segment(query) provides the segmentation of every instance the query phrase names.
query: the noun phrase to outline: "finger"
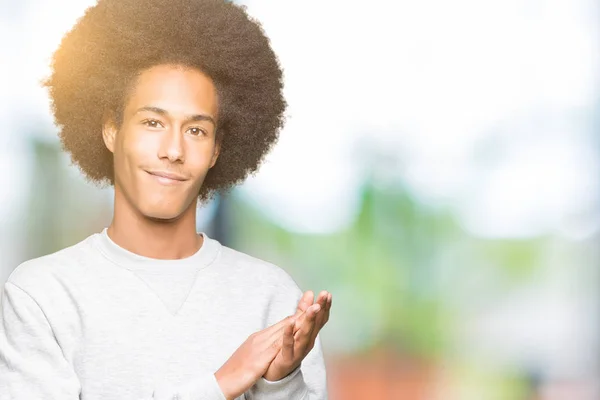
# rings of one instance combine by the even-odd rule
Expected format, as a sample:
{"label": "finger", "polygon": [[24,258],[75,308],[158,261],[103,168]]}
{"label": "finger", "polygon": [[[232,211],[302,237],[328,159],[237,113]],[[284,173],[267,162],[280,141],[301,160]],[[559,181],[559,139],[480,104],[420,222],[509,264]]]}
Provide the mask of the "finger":
{"label": "finger", "polygon": [[270,341],[274,338],[281,338],[284,332],[288,325],[289,324],[295,324],[295,319],[291,317],[286,319],[287,324],[278,324],[278,329],[269,331],[269,334],[265,336],[267,340]]}
{"label": "finger", "polygon": [[321,307],[321,310],[326,311],[328,305],[330,293],[324,290],[320,293],[318,301]]}
{"label": "finger", "polygon": [[325,320],[323,325],[328,322],[330,314],[330,312],[332,304],[332,295],[330,292],[328,295],[328,301],[325,310]]}
{"label": "finger", "polygon": [[285,333],[289,328],[289,326],[293,326],[294,322],[293,320],[289,320],[289,325],[284,325],[280,327],[277,331],[273,331],[270,336],[261,342],[260,346],[263,350],[261,351],[268,357],[275,357],[277,353],[281,350],[283,345],[285,342]]}
{"label": "finger", "polygon": [[319,329],[323,326],[325,322],[325,318],[327,318],[327,310],[328,304],[329,294],[327,291],[323,291],[319,294],[318,303],[320,304],[321,310],[317,315],[316,317],[315,326]]}
{"label": "finger", "polygon": [[297,316],[306,311],[313,303],[313,298],[314,296],[313,292],[309,290],[309,291],[304,292],[298,304],[295,315]]}
{"label": "finger", "polygon": [[302,324],[299,330],[294,335],[295,340],[301,343],[307,342],[310,338],[311,331],[314,327],[316,319],[316,316],[320,309],[320,304],[316,303],[307,310],[305,319]]}
{"label": "finger", "polygon": [[[327,305],[327,301],[329,293],[325,290],[320,292],[320,293],[316,302],[320,304],[321,310],[324,310]],[[303,313],[300,313],[300,304],[295,315],[297,317],[297,321],[294,330],[294,334],[298,331],[306,318],[306,315]],[[306,307],[304,313],[306,310],[311,304],[305,301],[305,298],[312,297],[312,293],[309,297],[307,294],[311,291],[307,291],[300,302]]]}
{"label": "finger", "polygon": [[273,325],[269,327],[257,332],[260,336],[264,336],[265,338],[269,338],[272,334],[277,332],[279,331],[286,326],[286,324],[291,322],[293,320],[295,321],[296,317],[292,316],[287,316],[287,317]]}
{"label": "finger", "polygon": [[299,330],[306,319],[307,314],[305,312],[298,316],[297,316],[294,328],[294,334]]}
{"label": "finger", "polygon": [[[315,314],[313,309],[314,305],[311,305],[312,307],[307,308],[307,311],[306,311],[299,315],[295,315],[296,319],[296,321],[294,329],[294,335],[300,329],[301,329],[304,324],[306,323],[307,319],[311,314],[311,313]],[[311,310],[310,313],[308,310]]]}
{"label": "finger", "polygon": [[[312,329],[310,333],[310,337],[308,342],[308,346],[311,350],[314,345],[316,338],[326,323],[328,321],[326,320],[319,325],[315,323],[314,329]],[[327,312],[323,311],[323,315]]]}
{"label": "finger", "polygon": [[317,318],[321,317],[321,319],[315,324],[315,328],[311,331],[311,336],[309,348],[313,346],[317,336],[321,330],[328,321],[332,302],[332,295],[328,293],[326,307],[317,317]]}
{"label": "finger", "polygon": [[326,299],[325,305],[322,310],[317,317],[316,325],[316,329],[315,329],[317,333],[321,330],[328,321],[329,320],[331,305],[332,294],[327,294]]}
{"label": "finger", "polygon": [[322,317],[321,324],[321,328],[327,323],[329,319],[332,301],[332,294],[330,293],[329,292],[326,298],[326,302],[324,307],[324,311]]}
{"label": "finger", "polygon": [[288,362],[292,362],[294,358],[294,344],[295,344],[293,331],[294,327],[294,323],[291,323],[285,327],[283,335],[282,349],[281,350],[283,359]]}
{"label": "finger", "polygon": [[272,355],[273,352],[276,353],[281,349],[282,341],[283,333],[284,335],[285,326],[279,330],[273,333],[260,342],[256,344],[257,348],[262,352]]}
{"label": "finger", "polygon": [[306,332],[299,331],[297,335],[295,335],[295,352],[296,356],[301,355],[303,358],[311,350],[314,344],[313,337],[313,332],[318,331],[318,330],[314,322],[310,325],[310,330]]}
{"label": "finger", "polygon": [[323,310],[327,303],[328,295],[329,293],[326,291],[324,290],[320,292],[317,298],[316,303],[319,303],[321,307],[322,311]]}

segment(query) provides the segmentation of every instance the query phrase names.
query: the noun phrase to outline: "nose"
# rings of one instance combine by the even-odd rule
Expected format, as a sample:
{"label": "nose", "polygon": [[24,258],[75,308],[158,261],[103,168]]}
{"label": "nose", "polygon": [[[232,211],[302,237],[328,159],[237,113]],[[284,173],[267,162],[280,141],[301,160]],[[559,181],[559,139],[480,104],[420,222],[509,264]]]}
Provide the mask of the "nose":
{"label": "nose", "polygon": [[183,140],[182,136],[177,129],[169,129],[164,136],[161,147],[160,151],[159,158],[167,158],[171,163],[180,162],[184,162],[184,151]]}

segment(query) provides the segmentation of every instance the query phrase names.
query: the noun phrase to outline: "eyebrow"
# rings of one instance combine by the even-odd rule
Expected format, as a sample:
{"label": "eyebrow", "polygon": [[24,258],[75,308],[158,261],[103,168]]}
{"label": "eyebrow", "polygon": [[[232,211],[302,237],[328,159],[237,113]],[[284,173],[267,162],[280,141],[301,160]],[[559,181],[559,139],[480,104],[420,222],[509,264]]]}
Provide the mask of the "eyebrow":
{"label": "eyebrow", "polygon": [[[202,121],[207,121],[211,122],[216,127],[216,122],[210,115],[202,114],[197,114],[193,115],[186,116],[185,122]],[[140,108],[135,111],[134,115],[144,111],[148,111],[152,112],[168,117],[169,115],[168,111],[158,107],[150,106],[145,106]]]}

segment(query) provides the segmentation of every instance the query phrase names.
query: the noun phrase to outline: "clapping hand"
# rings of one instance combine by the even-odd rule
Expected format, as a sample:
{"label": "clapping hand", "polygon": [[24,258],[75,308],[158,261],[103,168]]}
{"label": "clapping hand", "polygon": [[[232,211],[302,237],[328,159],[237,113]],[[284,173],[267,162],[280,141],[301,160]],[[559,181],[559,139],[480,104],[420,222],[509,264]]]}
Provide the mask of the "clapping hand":
{"label": "clapping hand", "polygon": [[322,291],[319,295],[317,302],[313,304],[314,295],[312,291],[307,291],[303,295],[299,302],[294,318],[295,322],[287,324],[283,330],[282,341],[281,348],[270,365],[263,377],[270,381],[276,381],[282,379],[298,367],[306,356],[313,348],[318,333],[327,322],[329,318],[332,301],[332,295],[326,291]]}

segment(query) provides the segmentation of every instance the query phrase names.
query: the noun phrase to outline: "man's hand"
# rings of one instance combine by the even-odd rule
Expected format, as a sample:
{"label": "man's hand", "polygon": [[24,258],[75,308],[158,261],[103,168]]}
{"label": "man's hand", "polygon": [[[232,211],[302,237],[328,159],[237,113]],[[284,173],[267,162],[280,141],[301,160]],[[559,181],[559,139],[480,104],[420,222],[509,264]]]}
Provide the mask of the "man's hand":
{"label": "man's hand", "polygon": [[321,329],[328,321],[332,302],[332,295],[326,291],[322,291],[319,295],[317,302],[313,305],[313,291],[307,291],[303,295],[299,303],[294,317],[296,321],[294,325],[288,325],[283,329],[283,333],[281,341],[281,349],[277,354],[263,377],[270,381],[276,381],[285,377],[300,365],[302,361],[314,346],[317,335]]}
{"label": "man's hand", "polygon": [[281,348],[281,339],[284,330],[293,330],[296,316],[289,316],[279,322],[265,329],[251,334],[247,339],[219,369],[214,373],[218,383],[227,400],[231,400],[239,396],[252,386],[266,371]]}

